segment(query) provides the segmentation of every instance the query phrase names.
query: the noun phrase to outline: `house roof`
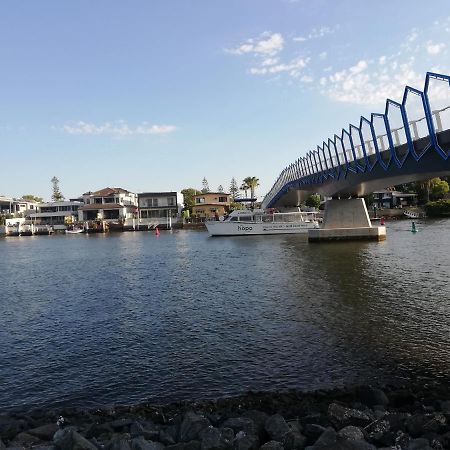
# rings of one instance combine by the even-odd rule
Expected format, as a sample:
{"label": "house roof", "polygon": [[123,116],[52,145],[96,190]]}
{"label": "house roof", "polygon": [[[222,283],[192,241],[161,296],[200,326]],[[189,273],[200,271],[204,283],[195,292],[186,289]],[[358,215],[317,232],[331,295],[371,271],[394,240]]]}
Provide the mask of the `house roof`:
{"label": "house roof", "polygon": [[121,188],[113,188],[107,187],[94,192],[89,191],[82,195],[98,196],[105,197],[110,195],[123,193],[127,194],[131,192]]}
{"label": "house roof", "polygon": [[143,197],[147,197],[154,196],[154,197],[159,196],[176,196],[177,192],[175,191],[168,191],[166,192],[151,192],[139,193],[138,196],[139,198]]}
{"label": "house roof", "polygon": [[95,204],[88,204],[83,206],[78,209],[83,210],[100,210],[121,209],[127,206],[112,203],[111,204],[107,203],[103,204],[97,204],[93,203]]}
{"label": "house roof", "polygon": [[231,194],[223,192],[206,192],[208,193],[203,193],[195,195],[195,197],[200,197],[210,195],[214,195],[227,196],[231,195]]}

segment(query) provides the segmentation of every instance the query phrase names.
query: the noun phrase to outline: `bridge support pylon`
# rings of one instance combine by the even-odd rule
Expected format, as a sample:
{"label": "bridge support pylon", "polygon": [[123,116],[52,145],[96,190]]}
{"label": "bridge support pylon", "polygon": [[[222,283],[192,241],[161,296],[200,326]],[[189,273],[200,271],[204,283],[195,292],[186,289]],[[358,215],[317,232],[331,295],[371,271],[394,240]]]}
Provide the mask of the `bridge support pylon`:
{"label": "bridge support pylon", "polygon": [[382,240],[386,239],[386,230],[385,226],[372,226],[368,213],[365,202],[363,198],[356,198],[352,199],[335,199],[326,201],[324,219],[320,228],[308,230],[308,240],[311,242],[317,242],[335,240]]}

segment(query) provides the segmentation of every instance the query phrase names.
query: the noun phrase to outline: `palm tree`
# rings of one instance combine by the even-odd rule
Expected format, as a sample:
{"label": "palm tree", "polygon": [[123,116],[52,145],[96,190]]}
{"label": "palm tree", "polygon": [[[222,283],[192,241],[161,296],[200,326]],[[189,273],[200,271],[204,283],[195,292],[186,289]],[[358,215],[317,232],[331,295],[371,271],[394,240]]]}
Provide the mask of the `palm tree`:
{"label": "palm tree", "polygon": [[[259,185],[259,179],[255,177],[246,177],[243,181],[243,182],[251,192],[251,195],[252,201],[255,197],[255,191],[256,189]],[[253,205],[253,200],[252,202],[252,207]]]}
{"label": "palm tree", "polygon": [[245,198],[247,198],[247,192],[249,188],[249,187],[244,181],[240,187],[240,190],[245,192]]}

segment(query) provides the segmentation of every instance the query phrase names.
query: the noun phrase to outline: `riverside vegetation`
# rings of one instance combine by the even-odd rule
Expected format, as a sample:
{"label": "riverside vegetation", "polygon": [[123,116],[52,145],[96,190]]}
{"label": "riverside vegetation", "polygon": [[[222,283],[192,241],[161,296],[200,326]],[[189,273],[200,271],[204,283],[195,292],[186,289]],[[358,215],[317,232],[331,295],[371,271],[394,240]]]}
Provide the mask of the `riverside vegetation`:
{"label": "riverside vegetation", "polygon": [[377,449],[416,450],[441,450],[450,448],[450,399],[447,385],[445,383],[416,387],[387,387],[383,390],[367,386],[331,391],[272,393],[250,393],[240,397],[192,403],[186,402],[162,406],[141,404],[129,407],[119,406],[101,409],[83,410],[67,407],[52,411],[35,410],[27,414],[12,413],[0,416],[0,449],[73,450],[301,450],[373,450]]}

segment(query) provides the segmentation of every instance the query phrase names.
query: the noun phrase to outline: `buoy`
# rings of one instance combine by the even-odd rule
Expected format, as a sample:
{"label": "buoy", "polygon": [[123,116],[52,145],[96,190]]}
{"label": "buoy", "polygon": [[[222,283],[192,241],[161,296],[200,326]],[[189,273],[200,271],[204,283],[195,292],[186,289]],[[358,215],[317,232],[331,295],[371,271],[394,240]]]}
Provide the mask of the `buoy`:
{"label": "buoy", "polygon": [[158,236],[160,235],[160,232],[158,227],[156,227],[155,230],[155,235]]}
{"label": "buoy", "polygon": [[380,224],[381,226],[385,226],[385,219],[386,218],[382,217],[380,219]]}
{"label": "buoy", "polygon": [[417,231],[415,222],[412,222],[412,225],[411,232],[416,233],[418,230]]}

